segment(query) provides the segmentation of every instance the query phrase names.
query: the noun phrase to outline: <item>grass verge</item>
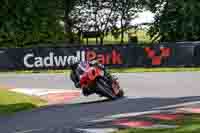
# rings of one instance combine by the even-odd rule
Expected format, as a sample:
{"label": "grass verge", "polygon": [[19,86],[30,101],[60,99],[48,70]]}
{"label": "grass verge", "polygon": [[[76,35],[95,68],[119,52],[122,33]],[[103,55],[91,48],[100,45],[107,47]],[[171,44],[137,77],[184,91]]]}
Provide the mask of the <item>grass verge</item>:
{"label": "grass verge", "polygon": [[16,112],[28,110],[39,107],[47,104],[46,103],[46,102],[40,99],[39,99],[36,97],[27,96],[22,94],[17,93],[8,91],[8,90],[0,88],[0,115],[11,114]]}
{"label": "grass verge", "polygon": [[132,129],[122,130],[118,132],[115,133],[199,133],[200,131],[200,115],[188,115],[187,117],[186,115],[184,119],[183,119],[171,122],[170,121],[161,123],[162,124],[177,125],[177,128],[173,128],[163,129],[159,128],[155,129]]}
{"label": "grass verge", "polygon": [[[181,67],[177,67],[175,68],[129,68],[113,69],[109,69],[110,72],[117,73],[134,73],[151,72],[179,72],[200,71],[200,68],[189,68]],[[71,71],[69,70],[20,70],[18,71],[3,71],[5,72],[1,71],[0,73],[15,73],[19,74],[24,73],[24,74],[28,73],[26,74],[35,73],[68,73]]]}

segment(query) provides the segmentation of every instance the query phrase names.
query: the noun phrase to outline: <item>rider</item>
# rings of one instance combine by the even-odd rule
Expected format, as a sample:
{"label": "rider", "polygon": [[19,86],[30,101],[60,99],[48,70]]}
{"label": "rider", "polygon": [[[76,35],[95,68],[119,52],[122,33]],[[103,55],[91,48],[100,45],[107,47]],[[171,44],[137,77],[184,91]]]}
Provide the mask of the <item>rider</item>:
{"label": "rider", "polygon": [[[80,63],[87,63],[91,66],[96,66],[102,69],[102,71],[103,69],[105,73],[110,79],[111,77],[111,75],[110,74],[106,72],[105,67],[101,64],[100,64],[95,60],[94,60],[87,62],[81,62],[76,58],[75,58],[71,60],[70,59],[69,66],[71,69],[72,70],[70,76],[71,80],[73,81],[76,88],[80,88],[80,84],[79,80],[80,81],[79,77],[80,75],[78,71],[78,66],[79,68]],[[82,92],[84,96],[87,96],[93,93],[95,92],[90,91],[92,90],[88,88],[84,88]]]}

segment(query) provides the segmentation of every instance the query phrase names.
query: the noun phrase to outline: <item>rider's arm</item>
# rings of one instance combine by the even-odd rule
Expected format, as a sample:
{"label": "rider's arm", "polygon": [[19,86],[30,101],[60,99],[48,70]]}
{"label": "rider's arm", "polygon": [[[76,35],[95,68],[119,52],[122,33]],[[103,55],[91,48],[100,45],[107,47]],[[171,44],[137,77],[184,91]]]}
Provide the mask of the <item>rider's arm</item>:
{"label": "rider's arm", "polygon": [[80,88],[79,78],[78,77],[74,71],[73,70],[70,74],[70,77],[72,81],[73,81],[76,88]]}

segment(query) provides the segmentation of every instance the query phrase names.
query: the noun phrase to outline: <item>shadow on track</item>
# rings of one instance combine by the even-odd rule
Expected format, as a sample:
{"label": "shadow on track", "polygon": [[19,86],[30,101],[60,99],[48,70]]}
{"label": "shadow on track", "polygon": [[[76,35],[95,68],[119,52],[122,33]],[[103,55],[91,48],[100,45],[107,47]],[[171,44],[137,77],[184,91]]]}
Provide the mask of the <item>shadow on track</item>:
{"label": "shadow on track", "polygon": [[100,103],[113,102],[124,99],[125,97],[126,99],[125,95],[124,97],[119,98],[115,100],[107,99],[98,100],[94,101],[85,102],[77,103],[77,105],[83,105],[96,104]]}
{"label": "shadow on track", "polygon": [[86,102],[76,103],[79,105],[84,105],[95,104],[102,103],[111,102],[111,100],[107,99],[102,99],[104,100],[99,100]]}

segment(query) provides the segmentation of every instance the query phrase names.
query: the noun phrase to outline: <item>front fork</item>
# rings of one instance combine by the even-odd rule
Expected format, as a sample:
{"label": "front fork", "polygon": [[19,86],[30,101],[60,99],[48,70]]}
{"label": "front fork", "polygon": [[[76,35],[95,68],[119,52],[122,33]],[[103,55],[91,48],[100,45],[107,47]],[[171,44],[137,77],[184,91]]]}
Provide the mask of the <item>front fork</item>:
{"label": "front fork", "polygon": [[109,83],[110,85],[111,83],[113,93],[116,95],[118,95],[120,91],[120,87],[118,81],[117,82],[118,78],[114,76],[113,76],[105,70],[104,73],[106,74],[104,75]]}

